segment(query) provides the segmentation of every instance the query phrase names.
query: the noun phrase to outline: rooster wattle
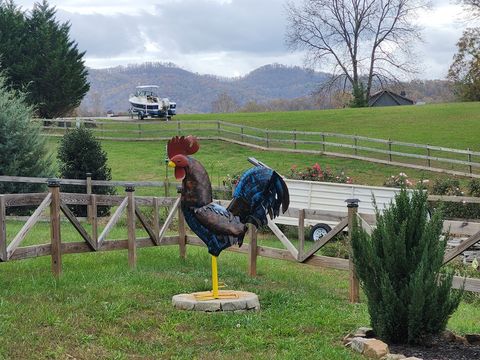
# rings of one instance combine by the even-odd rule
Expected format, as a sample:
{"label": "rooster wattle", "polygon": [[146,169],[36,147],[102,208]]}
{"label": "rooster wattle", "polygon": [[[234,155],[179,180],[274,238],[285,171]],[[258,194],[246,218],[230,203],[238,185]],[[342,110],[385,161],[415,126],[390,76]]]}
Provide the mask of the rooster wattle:
{"label": "rooster wattle", "polygon": [[234,192],[232,201],[227,209],[213,202],[211,184],[207,172],[200,162],[189,156],[197,152],[199,148],[198,141],[192,136],[172,138],[168,143],[167,150],[169,160],[169,166],[174,168],[176,180],[182,180],[181,201],[181,209],[187,223],[191,229],[207,246],[209,252],[212,256],[212,276],[213,288],[211,298],[220,298],[218,290],[217,266],[216,259],[223,250],[235,244],[242,245],[243,239],[248,229],[247,222],[258,226],[267,224],[267,213],[272,219],[280,214],[280,205],[284,213],[289,205],[289,199],[288,188],[280,175],[270,168],[263,166],[256,166],[246,171],[241,177]]}

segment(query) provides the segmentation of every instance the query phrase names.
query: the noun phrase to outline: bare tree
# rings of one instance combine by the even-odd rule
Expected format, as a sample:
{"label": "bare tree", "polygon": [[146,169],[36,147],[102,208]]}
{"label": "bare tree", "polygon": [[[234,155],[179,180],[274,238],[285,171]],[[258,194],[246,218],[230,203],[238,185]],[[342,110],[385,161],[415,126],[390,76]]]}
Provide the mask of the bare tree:
{"label": "bare tree", "polygon": [[238,105],[235,101],[230,95],[225,92],[224,92],[220,94],[219,94],[216,99],[212,102],[212,112],[215,113],[229,113],[234,112],[238,109]]}
{"label": "bare tree", "polygon": [[305,0],[299,7],[289,1],[286,6],[288,16],[287,43],[293,50],[306,50],[306,61],[310,66],[326,65],[331,67],[332,77],[326,86],[342,82],[344,89],[349,88],[363,91],[364,100],[369,100],[373,85],[377,82],[383,87],[387,82],[397,82],[402,74],[416,72],[412,57],[412,42],[420,39],[420,29],[414,22],[417,12],[428,7],[428,0]]}
{"label": "bare tree", "polygon": [[465,10],[470,11],[471,11],[478,17],[480,14],[480,0],[458,0],[457,2],[462,5],[464,6]]}

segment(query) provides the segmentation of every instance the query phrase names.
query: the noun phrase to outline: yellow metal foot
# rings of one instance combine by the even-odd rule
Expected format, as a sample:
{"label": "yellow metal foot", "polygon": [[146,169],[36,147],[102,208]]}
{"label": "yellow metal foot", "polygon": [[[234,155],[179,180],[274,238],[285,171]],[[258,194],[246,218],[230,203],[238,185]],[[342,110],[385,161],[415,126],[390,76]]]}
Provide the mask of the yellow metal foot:
{"label": "yellow metal foot", "polygon": [[216,296],[214,295],[213,291],[208,291],[196,293],[194,295],[195,299],[199,301],[204,301],[222,299],[235,299],[239,298],[239,294],[232,291],[220,290]]}

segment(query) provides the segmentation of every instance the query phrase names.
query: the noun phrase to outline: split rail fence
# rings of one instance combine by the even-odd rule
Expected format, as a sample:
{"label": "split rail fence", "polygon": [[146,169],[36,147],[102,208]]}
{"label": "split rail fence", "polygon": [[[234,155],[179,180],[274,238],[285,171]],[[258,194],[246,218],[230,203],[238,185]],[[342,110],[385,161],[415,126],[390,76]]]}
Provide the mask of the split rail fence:
{"label": "split rail fence", "polygon": [[[137,248],[171,245],[178,245],[180,257],[185,258],[188,245],[205,246],[200,239],[187,233],[184,218],[179,206],[181,200],[177,197],[147,197],[135,196],[134,186],[126,184],[124,196],[107,195],[60,193],[60,182],[56,179],[49,179],[47,193],[13,194],[0,195],[0,262],[33,258],[41,256],[51,256],[52,272],[57,277],[62,273],[62,256],[75,253],[106,251],[128,249],[128,264],[132,269],[137,265]],[[338,225],[318,241],[309,249],[305,249],[305,219],[323,216],[318,210],[299,209],[298,235],[299,243],[298,248],[294,245],[273,221],[269,221],[268,226],[283,245],[284,249],[261,246],[257,245],[257,232],[253,226],[249,231],[249,242],[240,248],[232,247],[226,250],[246,254],[249,258],[248,273],[256,277],[258,256],[301,263],[317,267],[325,267],[349,271],[350,286],[349,297],[351,302],[359,302],[359,286],[352,261],[345,259],[316,255],[319,250],[347,227],[352,228],[356,222],[368,232],[372,229],[357,211],[359,201],[351,198],[347,203],[346,216],[340,216]],[[38,206],[11,241],[7,240],[6,228],[7,224],[6,209],[10,206]],[[30,246],[21,246],[22,242],[45,210],[49,213],[50,235],[50,243]],[[62,242],[60,218],[61,212],[73,226],[82,238],[81,242]],[[81,221],[69,210],[68,205],[85,205],[91,208],[91,233],[87,231]],[[480,231],[449,252],[445,255],[444,263],[449,262],[463,251],[480,241]],[[126,212],[127,238],[118,240],[106,240],[110,233],[124,213]],[[97,211],[98,205],[105,205],[117,207],[102,230],[99,234]],[[464,284],[467,291],[480,292],[480,279],[454,277],[454,287],[459,288]],[[160,221],[159,212],[160,207],[169,207],[169,211],[162,225]],[[175,235],[166,236],[168,231],[174,219],[179,223]],[[137,223],[145,230],[149,237],[137,238],[136,233]],[[145,206],[153,209],[153,216],[150,220],[140,208]]]}
{"label": "split rail fence", "polygon": [[69,127],[84,125],[91,128],[99,139],[122,141],[144,141],[167,140],[176,135],[194,135],[201,139],[218,140],[267,151],[277,151],[334,156],[391,165],[471,177],[480,178],[480,152],[469,149],[457,149],[425,144],[419,144],[397,141],[390,139],[380,139],[357,135],[350,135],[327,132],[317,132],[290,130],[278,130],[262,129],[244,125],[216,120],[172,121],[141,121],[101,120],[97,118],[67,118],[63,119],[34,119],[39,122],[45,135],[54,136],[62,136]]}

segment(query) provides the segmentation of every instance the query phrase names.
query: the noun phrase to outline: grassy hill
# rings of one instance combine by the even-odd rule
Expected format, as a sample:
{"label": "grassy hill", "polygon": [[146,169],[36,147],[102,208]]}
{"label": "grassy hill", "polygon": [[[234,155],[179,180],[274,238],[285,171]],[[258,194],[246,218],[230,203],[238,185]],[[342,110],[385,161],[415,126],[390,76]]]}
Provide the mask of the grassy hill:
{"label": "grassy hill", "polygon": [[261,128],[291,130],[326,131],[347,134],[354,134],[395,140],[465,149],[469,147],[474,150],[480,151],[480,102],[473,102],[469,103],[453,103],[412,106],[370,108],[325,110],[290,112],[215,114],[179,115],[177,119],[217,119]]}

